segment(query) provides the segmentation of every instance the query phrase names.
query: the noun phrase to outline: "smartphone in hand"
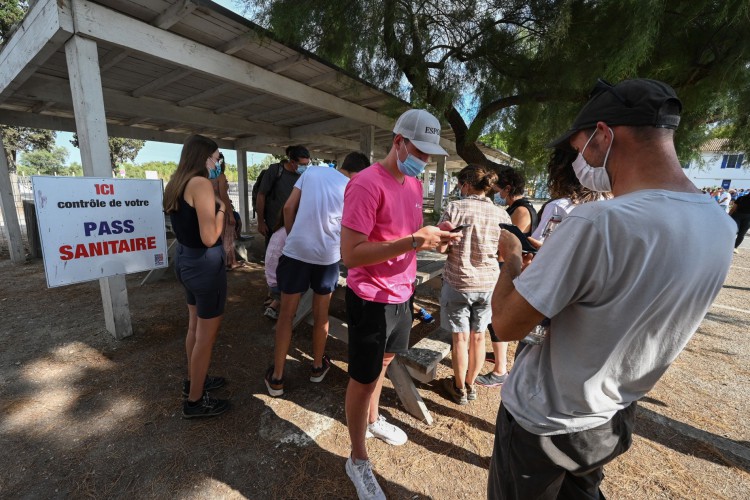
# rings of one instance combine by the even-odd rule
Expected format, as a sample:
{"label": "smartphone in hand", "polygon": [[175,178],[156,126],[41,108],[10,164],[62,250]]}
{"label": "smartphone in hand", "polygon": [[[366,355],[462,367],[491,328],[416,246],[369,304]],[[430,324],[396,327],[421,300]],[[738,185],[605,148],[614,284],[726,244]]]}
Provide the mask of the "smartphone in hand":
{"label": "smartphone in hand", "polygon": [[512,224],[508,224],[500,223],[499,225],[502,229],[507,230],[517,237],[521,241],[522,247],[522,253],[536,254],[537,250],[529,241],[526,235],[521,232],[520,228]]}
{"label": "smartphone in hand", "polygon": [[457,226],[452,229],[449,230],[450,233],[456,233],[461,231],[466,228],[470,226],[470,224],[464,224]]}

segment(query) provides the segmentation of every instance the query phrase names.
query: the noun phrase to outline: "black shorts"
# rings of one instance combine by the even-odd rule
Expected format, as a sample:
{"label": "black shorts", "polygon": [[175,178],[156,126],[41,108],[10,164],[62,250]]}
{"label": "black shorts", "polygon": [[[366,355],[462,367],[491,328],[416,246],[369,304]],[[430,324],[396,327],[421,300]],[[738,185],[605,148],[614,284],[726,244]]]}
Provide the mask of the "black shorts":
{"label": "black shorts", "polygon": [[276,272],[278,289],[283,293],[288,294],[305,293],[310,287],[316,294],[325,295],[332,293],[335,289],[338,282],[339,274],[339,267],[338,262],[333,264],[327,265],[310,264],[287,256],[282,254],[279,259]]}
{"label": "black shorts", "polygon": [[225,308],[227,293],[226,258],[222,244],[209,248],[190,248],[178,243],[175,258],[175,273],[178,280],[183,286],[185,290],[187,304],[197,306],[197,317],[204,319],[214,318],[222,315]]}
{"label": "black shorts", "polygon": [[360,383],[367,384],[374,382],[382,371],[382,365],[385,352],[392,353],[403,353],[408,350],[409,338],[413,320],[412,311],[412,298],[401,304],[386,304],[368,301],[357,296],[351,289],[347,287],[346,296],[346,308],[349,336],[348,349],[349,359],[348,372],[351,378]]}

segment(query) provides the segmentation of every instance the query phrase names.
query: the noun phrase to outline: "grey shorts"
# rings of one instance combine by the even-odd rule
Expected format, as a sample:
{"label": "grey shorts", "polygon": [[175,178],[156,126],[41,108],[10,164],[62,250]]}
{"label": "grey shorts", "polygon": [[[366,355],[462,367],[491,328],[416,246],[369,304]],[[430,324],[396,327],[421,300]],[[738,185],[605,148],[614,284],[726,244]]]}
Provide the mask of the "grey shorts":
{"label": "grey shorts", "polygon": [[441,326],[452,333],[465,332],[484,332],[491,321],[492,316],[491,303],[492,291],[474,292],[459,292],[444,280],[440,298],[441,314]]}
{"label": "grey shorts", "polygon": [[196,306],[198,318],[209,319],[223,315],[227,294],[226,259],[222,245],[202,249],[190,248],[178,243],[175,258],[175,273],[178,281],[184,286],[187,304]]}

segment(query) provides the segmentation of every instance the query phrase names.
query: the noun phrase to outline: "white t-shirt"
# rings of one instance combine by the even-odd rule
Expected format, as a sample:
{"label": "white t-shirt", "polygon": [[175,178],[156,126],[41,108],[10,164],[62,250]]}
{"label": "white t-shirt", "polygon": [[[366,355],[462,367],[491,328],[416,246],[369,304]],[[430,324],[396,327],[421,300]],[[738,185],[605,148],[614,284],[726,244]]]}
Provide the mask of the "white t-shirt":
{"label": "white t-shirt", "polygon": [[559,215],[563,219],[577,206],[568,198],[558,198],[547,203],[544,208],[538,226],[532,234],[531,237],[543,243],[544,239],[542,236],[548,222],[553,215]]}
{"label": "white t-shirt", "polygon": [[337,170],[327,167],[308,167],[304,174],[298,179],[294,187],[302,192],[294,224],[283,249],[283,255],[311,264],[329,265],[340,261],[340,237],[345,188],[349,179]]}
{"label": "white t-shirt", "polygon": [[713,200],[702,195],[661,190],[644,190],[607,200],[579,205],[547,239],[532,263],[514,282],[516,289],[534,308],[551,319],[550,331],[543,345],[528,345],[521,353],[503,388],[502,403],[524,429],[538,435],[552,435],[582,431],[605,423],[617,412],[640,398],[651,389],[693,335],[722,286],[729,269],[736,226]]}

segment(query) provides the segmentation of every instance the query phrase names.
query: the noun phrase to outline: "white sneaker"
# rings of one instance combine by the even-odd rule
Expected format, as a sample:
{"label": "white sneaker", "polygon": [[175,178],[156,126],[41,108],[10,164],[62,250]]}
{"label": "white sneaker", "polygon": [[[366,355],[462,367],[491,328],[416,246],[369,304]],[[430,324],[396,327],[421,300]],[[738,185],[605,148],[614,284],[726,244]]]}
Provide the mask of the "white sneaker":
{"label": "white sneaker", "polygon": [[377,437],[389,444],[397,446],[405,444],[407,441],[407,436],[404,431],[392,424],[388,423],[382,415],[379,415],[376,421],[368,425],[366,435],[367,438]]}
{"label": "white sneaker", "polygon": [[355,464],[351,456],[347,460],[345,468],[347,473],[356,489],[359,500],[385,500],[386,496],[376,480],[372,470],[371,462],[368,460],[359,465]]}

